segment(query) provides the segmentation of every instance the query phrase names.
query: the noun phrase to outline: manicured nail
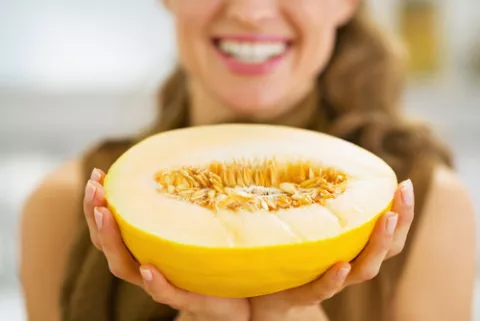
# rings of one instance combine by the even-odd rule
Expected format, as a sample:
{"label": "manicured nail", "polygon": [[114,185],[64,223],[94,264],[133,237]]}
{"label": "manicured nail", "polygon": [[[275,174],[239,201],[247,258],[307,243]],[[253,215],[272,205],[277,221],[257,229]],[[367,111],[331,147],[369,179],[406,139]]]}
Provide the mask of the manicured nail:
{"label": "manicured nail", "polygon": [[95,186],[92,182],[93,181],[88,181],[86,188],[85,196],[85,200],[88,202],[92,202],[95,196],[96,191],[96,187]]}
{"label": "manicured nail", "polygon": [[148,269],[144,268],[140,268],[140,272],[142,276],[142,278],[146,281],[152,281],[153,277],[153,276],[152,272]]}
{"label": "manicured nail", "polygon": [[386,228],[386,232],[390,235],[392,235],[394,232],[396,228],[398,220],[398,216],[399,215],[391,213],[387,219]]}
{"label": "manicured nail", "polygon": [[95,220],[98,230],[102,230],[101,229],[103,225],[103,213],[97,208],[95,208],[94,211],[94,216]]}
{"label": "manicured nail", "polygon": [[402,199],[405,205],[408,206],[412,206],[414,201],[413,189],[413,185],[411,180],[409,179],[402,184],[401,191]]}
{"label": "manicured nail", "polygon": [[342,279],[346,278],[349,273],[351,268],[349,267],[351,266],[345,266],[338,270],[337,274],[338,278]]}
{"label": "manicured nail", "polygon": [[100,181],[101,177],[101,175],[98,169],[95,168],[92,172],[91,174],[91,178],[90,179],[94,181]]}

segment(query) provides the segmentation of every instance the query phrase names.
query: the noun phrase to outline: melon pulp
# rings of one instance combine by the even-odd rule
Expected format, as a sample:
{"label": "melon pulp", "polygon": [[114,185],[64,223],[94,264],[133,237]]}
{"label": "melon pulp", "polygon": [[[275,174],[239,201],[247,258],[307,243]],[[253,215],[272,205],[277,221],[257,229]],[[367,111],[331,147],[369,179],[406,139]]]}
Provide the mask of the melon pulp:
{"label": "melon pulp", "polygon": [[390,210],[397,183],[396,175],[384,161],[362,148],[337,138],[311,131],[281,126],[260,125],[227,124],[194,127],[166,132],[149,137],[131,148],[114,163],[107,174],[104,183],[106,201],[119,225],[124,242],[139,263],[155,265],[174,286],[193,292],[213,296],[234,298],[259,296],[303,285],[317,278],[335,263],[354,259],[365,246],[380,215]]}

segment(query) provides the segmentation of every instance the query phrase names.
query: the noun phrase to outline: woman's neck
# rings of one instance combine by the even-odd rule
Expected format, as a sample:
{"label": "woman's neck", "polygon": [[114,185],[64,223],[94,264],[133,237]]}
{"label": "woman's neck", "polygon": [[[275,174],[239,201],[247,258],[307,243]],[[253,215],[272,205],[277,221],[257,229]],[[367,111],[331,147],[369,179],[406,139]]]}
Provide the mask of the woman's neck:
{"label": "woman's neck", "polygon": [[276,124],[297,127],[307,127],[316,115],[318,111],[318,104],[319,94],[317,89],[310,90],[296,101],[292,103],[292,107],[288,108],[285,113],[271,117],[258,117],[241,115],[237,114],[230,108],[224,105],[219,101],[214,99],[203,90],[194,84],[190,84],[189,89],[189,124],[192,126],[222,123],[229,123],[236,122]]}

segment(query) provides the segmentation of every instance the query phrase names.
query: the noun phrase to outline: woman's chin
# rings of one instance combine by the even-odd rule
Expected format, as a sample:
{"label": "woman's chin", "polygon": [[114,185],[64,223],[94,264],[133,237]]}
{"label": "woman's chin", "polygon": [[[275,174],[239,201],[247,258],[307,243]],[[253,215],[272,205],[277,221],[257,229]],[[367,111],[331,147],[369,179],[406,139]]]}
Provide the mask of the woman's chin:
{"label": "woman's chin", "polygon": [[235,115],[238,115],[238,117],[245,118],[253,120],[266,120],[270,118],[274,118],[279,112],[279,104],[274,102],[267,104],[264,102],[260,103],[256,102],[249,102],[251,103],[241,104],[236,103],[230,104],[230,108],[231,108]]}
{"label": "woman's chin", "polygon": [[[274,116],[277,114],[282,107],[282,97],[277,97],[270,91],[268,96],[264,93],[260,93],[257,91],[252,92],[246,91],[236,91],[234,94],[218,95],[223,97],[223,104],[229,108],[235,115],[253,117],[265,115]],[[270,90],[265,87],[266,92]]]}

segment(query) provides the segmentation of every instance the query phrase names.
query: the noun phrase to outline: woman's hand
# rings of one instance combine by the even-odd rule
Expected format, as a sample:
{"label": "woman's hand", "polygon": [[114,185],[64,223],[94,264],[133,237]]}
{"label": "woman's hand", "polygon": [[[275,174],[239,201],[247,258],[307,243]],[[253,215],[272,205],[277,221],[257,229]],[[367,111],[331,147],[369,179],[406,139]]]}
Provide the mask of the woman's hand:
{"label": "woman's hand", "polygon": [[314,321],[327,320],[319,308],[319,303],[332,297],[348,286],[370,280],[377,276],[383,262],[387,259],[398,254],[402,251],[414,217],[414,198],[413,185],[409,179],[400,185],[395,194],[392,211],[382,216],[377,223],[370,241],[360,255],[351,263],[340,262],[334,266],[321,277],[315,281],[304,286],[269,295],[254,298],[250,300],[252,307],[252,320],[266,321],[303,320]]}
{"label": "woman's hand", "polygon": [[106,207],[102,183],[105,175],[102,171],[96,169],[92,172],[91,177],[86,186],[84,202],[84,213],[89,228],[91,240],[96,247],[106,256],[111,273],[117,277],[142,288],[151,296],[153,300],[159,303],[168,305],[175,309],[181,311],[179,320],[186,321],[247,321],[250,317],[249,305],[247,299],[226,299],[210,297],[196,294],[182,290],[171,285],[155,267],[150,265],[141,266],[132,256],[123,242],[118,226],[111,213]]}

